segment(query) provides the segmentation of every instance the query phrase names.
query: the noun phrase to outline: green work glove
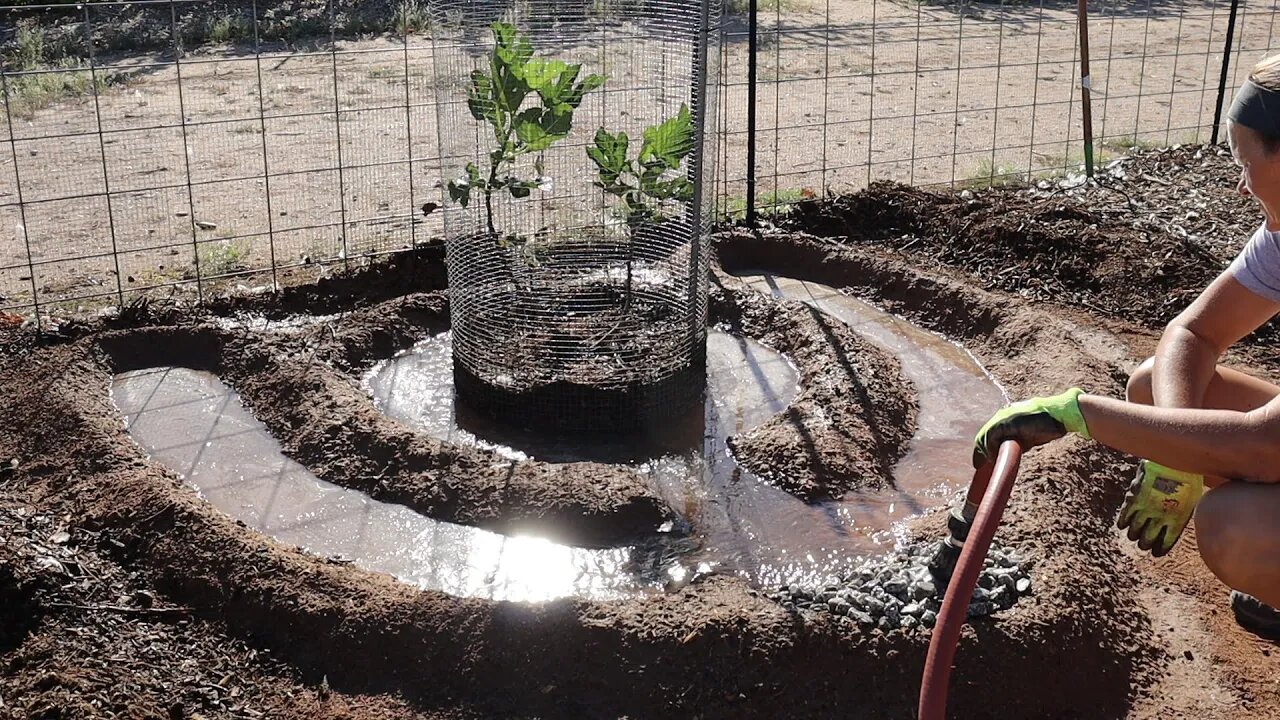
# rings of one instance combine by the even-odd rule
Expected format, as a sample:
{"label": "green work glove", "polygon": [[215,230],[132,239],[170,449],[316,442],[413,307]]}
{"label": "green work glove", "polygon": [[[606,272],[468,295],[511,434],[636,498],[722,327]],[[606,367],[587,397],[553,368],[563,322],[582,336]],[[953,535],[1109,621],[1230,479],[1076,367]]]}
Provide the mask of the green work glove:
{"label": "green work glove", "polygon": [[1155,558],[1167,554],[1185,529],[1204,490],[1203,476],[1171,469],[1145,459],[1140,462],[1136,477],[1129,488],[1116,525],[1122,529],[1127,528],[1127,536],[1143,550],[1149,550]]}
{"label": "green work glove", "polygon": [[979,431],[975,439],[973,462],[975,468],[982,467],[987,461],[994,461],[996,452],[1004,441],[1015,439],[1024,450],[1041,445],[1060,438],[1072,431],[1089,439],[1089,433],[1079,408],[1078,397],[1083,391],[1078,388],[1072,388],[1058,395],[1033,398],[1013,404],[997,412]]}

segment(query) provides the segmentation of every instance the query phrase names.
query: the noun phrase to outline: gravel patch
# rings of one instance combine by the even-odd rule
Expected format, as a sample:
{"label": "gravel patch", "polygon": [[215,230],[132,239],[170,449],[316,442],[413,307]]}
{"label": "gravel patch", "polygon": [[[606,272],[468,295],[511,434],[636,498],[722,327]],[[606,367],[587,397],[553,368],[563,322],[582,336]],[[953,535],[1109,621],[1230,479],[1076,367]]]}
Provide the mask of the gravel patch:
{"label": "gravel patch", "polygon": [[[817,588],[783,585],[770,593],[770,598],[792,611],[826,612],[852,620],[863,626],[884,630],[930,628],[935,624],[945,590],[933,577],[928,568],[928,563],[936,547],[936,542],[915,544],[892,555],[863,562],[858,568],[836,583]],[[1033,593],[1033,584],[1029,571],[1030,564],[1011,548],[994,546],[989,551],[968,609],[968,618],[983,617],[1013,606],[1022,597]]]}

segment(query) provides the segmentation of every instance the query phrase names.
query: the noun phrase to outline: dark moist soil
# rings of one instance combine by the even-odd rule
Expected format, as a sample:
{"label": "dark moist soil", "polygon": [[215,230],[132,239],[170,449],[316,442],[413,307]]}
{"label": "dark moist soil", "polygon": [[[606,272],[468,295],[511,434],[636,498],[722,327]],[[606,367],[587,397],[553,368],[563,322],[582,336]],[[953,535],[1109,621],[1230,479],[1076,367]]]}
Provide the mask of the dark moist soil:
{"label": "dark moist soil", "polygon": [[[367,306],[349,313],[349,343],[325,338],[321,328],[289,340],[196,324],[89,333],[83,339],[33,351],[1,369],[0,413],[15,421],[0,427],[0,452],[22,459],[6,484],[13,501],[65,521],[71,534],[102,538],[92,546],[152,591],[159,607],[182,606],[215,637],[232,637],[279,660],[312,693],[327,685],[337,697],[398,696],[423,713],[476,709],[498,716],[583,717],[829,717],[833,714],[891,718],[908,716],[928,637],[922,633],[865,631],[843,618],[789,613],[737,578],[713,575],[671,593],[617,602],[562,601],[529,605],[462,599],[404,586],[388,578],[280,546],[218,514],[128,442],[106,390],[114,369],[157,362],[203,365],[229,378],[293,453],[306,456],[306,438],[345,445],[342,457],[377,456],[378,417],[360,415],[363,403],[350,378],[317,358],[360,367],[359,341],[389,347],[361,318],[380,317],[379,327],[401,328],[443,312],[438,296],[426,293]],[[1110,517],[1120,492],[1094,482],[1091,473],[1115,461],[1078,442],[1027,461],[1023,486],[1034,489],[1010,513],[1003,540],[1036,557],[1038,594],[1003,616],[976,624],[961,651],[969,663],[958,670],[952,701],[957,716],[1058,716],[1076,711],[1079,687],[1091,687],[1090,704],[1103,715],[1120,715],[1146,666],[1163,657],[1150,642],[1147,618],[1131,612],[1134,588],[1111,536]],[[1040,362],[1040,378],[1105,382],[1110,366],[1044,350],[1062,348],[1068,328],[1032,310],[1012,312],[1002,298],[896,266],[880,268],[929,293],[909,292],[903,300],[922,308],[999,309],[1016,332],[992,339],[1000,358]],[[74,632],[84,620],[46,602],[33,636]],[[846,278],[875,277],[862,258],[834,253],[812,259]],[[993,699],[974,674],[989,671],[1034,691]],[[788,258],[810,257],[809,240],[763,239]],[[1070,545],[1043,536],[1042,526],[1052,521],[1073,528]],[[747,309],[741,323],[796,322],[766,310]],[[102,701],[103,689],[87,685],[59,703]],[[6,665],[14,682],[32,682],[37,664]],[[484,484],[452,474],[441,486],[454,490]],[[756,239],[738,236],[721,246],[726,255]],[[778,270],[801,275],[805,268],[779,260]],[[21,657],[29,639],[3,657]],[[110,649],[89,655],[109,663]]]}
{"label": "dark moist soil", "polygon": [[[180,605],[226,634],[273,653],[312,688],[322,680],[341,695],[395,694],[426,710],[476,705],[493,714],[556,717],[676,716],[733,717],[824,717],[853,710],[867,717],[903,717],[908,710],[928,637],[920,633],[864,631],[839,618],[789,614],[738,579],[712,576],[674,593],[621,602],[560,601],[541,605],[498,603],[416,591],[387,578],[283,548],[213,512],[166,471],[149,463],[126,441],[105,389],[109,376],[85,342],[34,354],[4,378],[20,387],[0,407],[15,423],[0,430],[0,448],[25,448],[32,460],[21,465],[8,486],[46,514],[75,519],[68,526],[116,540],[95,546],[117,563],[141,574],[161,605]],[[1003,617],[979,624],[961,652],[971,664],[959,669],[952,704],[961,718],[997,711],[1028,716],[1060,715],[1078,706],[1078,688],[1089,682],[1092,706],[1105,715],[1121,712],[1140,668],[1159,657],[1148,644],[1146,618],[1131,613],[1133,584],[1114,567],[1124,562],[1111,538],[1110,511],[1119,495],[1092,481],[1090,471],[1105,463],[1095,450],[1077,442],[1056,448],[1057,460],[1029,459],[1023,485],[1034,490],[1010,515],[1006,538],[1037,558],[1039,594]],[[1064,342],[1062,325],[1031,311],[1009,318],[1021,326],[1006,351],[1041,357],[1044,343],[1056,348]],[[912,302],[997,305],[998,299],[955,285],[945,294],[911,297]],[[997,699],[975,682],[977,667],[1035,691]],[[1074,528],[1070,545],[1044,538],[1041,524],[1054,517]],[[1064,355],[1041,368],[1045,374],[1088,371],[1090,367]],[[855,258],[832,257],[851,278],[863,270]],[[53,612],[40,623],[55,628],[71,619]]]}
{"label": "dark moist soil", "polygon": [[411,430],[380,412],[355,379],[336,368],[358,369],[449,325],[444,293],[411,295],[346,314],[335,328],[324,324],[294,337],[221,329],[208,323],[99,332],[65,349],[69,355],[104,359],[93,385],[101,385],[113,373],[158,366],[179,366],[214,372],[236,388],[247,405],[274,434],[287,454],[327,481],[363,491],[382,501],[404,504],[430,517],[508,532],[529,531],[589,546],[611,545],[653,530],[668,518],[668,512],[643,478],[626,468],[590,463],[560,465],[504,460],[492,452],[450,445]]}
{"label": "dark moist soil", "polygon": [[[10,334],[0,368],[0,457],[19,457],[19,467],[0,476],[0,710],[13,718],[102,716],[169,717],[176,698],[184,717],[502,717],[911,718],[928,638],[924,633],[867,631],[832,614],[788,613],[740,580],[712,575],[671,593],[609,603],[566,600],[534,605],[468,600],[408,588],[392,579],[281,547],[214,512],[127,442],[106,392],[110,371],[74,327],[55,344]],[[951,718],[1226,718],[1280,716],[1276,653],[1233,626],[1224,593],[1196,556],[1194,528],[1167,558],[1154,561],[1133,551],[1111,525],[1133,463],[1088,441],[1072,438],[1028,453],[997,540],[1034,559],[1036,593],[1010,610],[966,627],[951,682]],[[1090,309],[1081,302],[1106,293],[1072,280],[1080,295],[1028,300],[1046,281],[1019,262],[998,280],[978,246],[945,262],[893,238],[822,238],[793,233],[737,233],[722,237],[717,250],[726,269],[754,268],[836,285],[964,343],[1017,398],[1073,386],[1118,395],[1127,374],[1153,348],[1160,320]],[[1235,184],[1233,170],[1202,168],[1201,191]],[[913,525],[919,538],[942,533],[942,513],[933,513]],[[1011,196],[1002,213],[1008,223],[1033,211]],[[1244,236],[1223,249],[1205,241],[1220,269]],[[325,358],[360,365],[360,352],[331,350]],[[1146,185],[1120,185],[1132,197],[1155,203]],[[1129,275],[1144,278],[1153,264],[1136,256]],[[1200,288],[1189,279],[1168,287],[1190,297]],[[1190,253],[1176,278],[1201,272]],[[66,569],[48,578],[50,555]],[[1116,287],[1138,301],[1140,289]]]}
{"label": "dark moist soil", "polygon": [[903,455],[916,427],[915,390],[902,375],[898,360],[859,337],[851,328],[800,302],[782,302],[750,289],[732,277],[716,275],[709,301],[711,318],[733,333],[753,338],[788,356],[800,371],[800,393],[786,410],[746,433],[728,438],[734,457],[745,469],[807,501],[841,497],[848,489],[879,489],[891,485],[893,464]]}
{"label": "dark moist soil", "polygon": [[70,524],[64,517],[43,513],[11,493],[0,492],[0,664],[0,718],[41,720],[95,718],[313,718],[357,720],[394,717],[444,720],[481,717],[463,710],[423,711],[388,696],[343,695],[328,688],[323,677],[307,678],[268,651],[228,635],[221,623],[202,620],[186,607],[169,602],[142,575],[100,550],[120,542],[116,538]]}
{"label": "dark moist soil", "polygon": [[[1194,299],[1228,264],[1262,221],[1257,203],[1235,192],[1239,170],[1225,147],[1188,146],[1140,153],[1100,169],[1097,182],[1071,190],[1056,186],[937,192],[881,181],[864,191],[830,200],[803,201],[779,223],[785,227],[840,240],[846,244],[894,250],[919,267],[945,267],[962,271],[982,288],[1003,290],[1024,298],[1078,308],[1155,329],[1162,328]],[[1273,345],[1277,337],[1276,323],[1269,323],[1245,341],[1254,348]]]}
{"label": "dark moist soil", "polygon": [[[514,462],[489,451],[452,446],[413,431],[379,412],[357,382],[362,370],[428,336],[450,329],[446,291],[408,292],[409,288],[443,286],[444,275],[439,255],[420,252],[308,286],[289,287],[275,304],[262,296],[214,299],[204,312],[161,302],[137,304],[117,319],[67,325],[42,338],[18,337],[13,348],[69,342],[103,357],[111,372],[171,365],[207,370],[229,382],[281,443],[286,453],[325,480],[363,491],[380,500],[404,504],[430,517],[508,532],[530,532],[588,546],[610,546],[648,534],[670,516],[643,478],[625,468],[590,462],[567,463]],[[799,369],[801,393],[785,413],[730,443],[746,468],[804,499],[836,498],[852,487],[880,487],[891,481],[891,469],[914,432],[914,395],[894,359],[802,303],[778,300],[742,288],[719,285],[710,308],[710,320],[790,355]],[[292,334],[228,328],[216,318],[251,318],[240,324],[265,329],[298,313],[335,316]],[[700,427],[673,439],[701,443]]]}

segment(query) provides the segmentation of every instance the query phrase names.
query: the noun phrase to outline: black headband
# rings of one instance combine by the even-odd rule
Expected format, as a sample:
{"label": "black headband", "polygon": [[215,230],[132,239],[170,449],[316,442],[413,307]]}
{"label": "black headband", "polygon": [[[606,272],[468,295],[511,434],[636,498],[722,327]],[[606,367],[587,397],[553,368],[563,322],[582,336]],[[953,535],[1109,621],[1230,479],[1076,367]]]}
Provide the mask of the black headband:
{"label": "black headband", "polygon": [[1226,116],[1234,122],[1254,130],[1269,138],[1280,138],[1280,92],[1263,88],[1250,79],[1245,82],[1238,91]]}

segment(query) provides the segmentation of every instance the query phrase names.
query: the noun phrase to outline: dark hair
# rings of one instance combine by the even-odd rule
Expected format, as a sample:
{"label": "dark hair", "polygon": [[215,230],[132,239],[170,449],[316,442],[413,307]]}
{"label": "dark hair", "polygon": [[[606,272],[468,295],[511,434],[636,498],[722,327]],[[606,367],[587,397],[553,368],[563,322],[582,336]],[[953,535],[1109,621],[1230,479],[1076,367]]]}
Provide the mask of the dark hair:
{"label": "dark hair", "polygon": [[[1255,65],[1250,74],[1249,78],[1253,83],[1266,90],[1280,92],[1280,53],[1265,58]],[[1255,130],[1262,140],[1264,148],[1268,153],[1274,153],[1280,150],[1280,137]]]}

